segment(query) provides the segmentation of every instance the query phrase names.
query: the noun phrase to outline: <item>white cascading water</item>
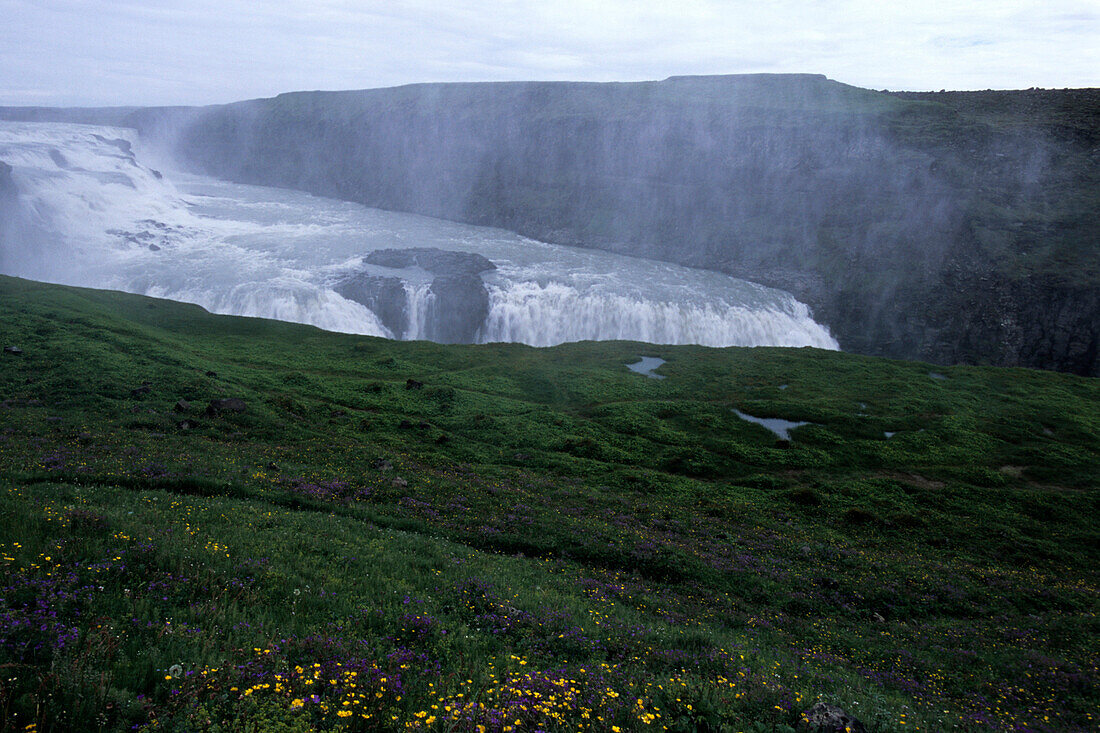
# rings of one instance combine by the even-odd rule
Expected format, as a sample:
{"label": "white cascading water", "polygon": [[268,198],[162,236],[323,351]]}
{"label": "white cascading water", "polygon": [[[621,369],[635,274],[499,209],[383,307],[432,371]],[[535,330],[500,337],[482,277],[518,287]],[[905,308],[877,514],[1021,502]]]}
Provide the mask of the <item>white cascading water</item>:
{"label": "white cascading water", "polygon": [[375,249],[421,247],[481,253],[498,267],[483,276],[490,296],[488,317],[478,333],[479,342],[514,341],[542,347],[568,341],[617,339],[721,346],[781,345],[838,348],[835,340],[792,295],[716,273],[598,251],[540,243],[509,232],[376,209],[282,189],[248,186],[172,171],[162,176],[144,163],[155,152],[143,149],[133,130],[70,124],[0,122],[0,160],[12,165],[22,211],[40,236],[6,244],[0,262],[4,274],[92,287],[116,289],[199,304],[212,312],[265,317],[310,324],[333,331],[393,337],[372,310],[335,292],[334,281],[353,270],[404,278],[410,324],[404,338],[423,338],[431,309],[430,274],[416,268],[398,271],[363,264],[364,255]]}

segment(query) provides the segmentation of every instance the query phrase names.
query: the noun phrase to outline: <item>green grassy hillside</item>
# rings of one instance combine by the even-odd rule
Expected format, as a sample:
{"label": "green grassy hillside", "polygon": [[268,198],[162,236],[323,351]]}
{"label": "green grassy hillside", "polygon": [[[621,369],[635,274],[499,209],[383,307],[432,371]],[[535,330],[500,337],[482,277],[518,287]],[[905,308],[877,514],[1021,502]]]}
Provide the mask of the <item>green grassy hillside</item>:
{"label": "green grassy hillside", "polygon": [[[872,730],[1094,730],[1097,718],[1100,434],[1100,381],[1061,374],[979,367],[946,368],[807,349],[713,349],[610,342],[535,349],[519,345],[446,346],[334,334],[280,322],[218,316],[167,301],[0,278],[0,340],[23,350],[0,358],[0,730],[515,730],[785,731],[805,727],[800,715],[819,699],[842,706]],[[804,422],[787,445],[732,411]],[[626,370],[641,355],[663,357],[659,381]]]}

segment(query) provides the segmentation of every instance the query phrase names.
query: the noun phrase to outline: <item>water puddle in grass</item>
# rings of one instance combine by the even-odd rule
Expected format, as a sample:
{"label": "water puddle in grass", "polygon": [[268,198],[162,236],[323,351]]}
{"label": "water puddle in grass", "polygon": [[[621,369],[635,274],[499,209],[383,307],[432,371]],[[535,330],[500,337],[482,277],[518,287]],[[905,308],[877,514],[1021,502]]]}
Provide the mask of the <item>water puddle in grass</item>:
{"label": "water puddle in grass", "polygon": [[929,372],[928,375],[931,378],[937,380],[945,380],[949,378],[945,375],[937,372]]}
{"label": "water puddle in grass", "polygon": [[665,379],[665,376],[653,373],[655,369],[666,363],[663,359],[655,357],[647,357],[641,356],[639,362],[631,364],[624,365],[632,371],[654,379]]}
{"label": "water puddle in grass", "polygon": [[789,431],[798,427],[813,424],[809,422],[795,422],[777,418],[761,418],[749,415],[736,409],[731,410],[742,419],[762,426],[776,434],[780,439],[790,441],[790,436]]}
{"label": "water puddle in grass", "polygon": [[898,432],[896,431],[884,431],[884,434],[885,438],[889,439],[893,437]]}

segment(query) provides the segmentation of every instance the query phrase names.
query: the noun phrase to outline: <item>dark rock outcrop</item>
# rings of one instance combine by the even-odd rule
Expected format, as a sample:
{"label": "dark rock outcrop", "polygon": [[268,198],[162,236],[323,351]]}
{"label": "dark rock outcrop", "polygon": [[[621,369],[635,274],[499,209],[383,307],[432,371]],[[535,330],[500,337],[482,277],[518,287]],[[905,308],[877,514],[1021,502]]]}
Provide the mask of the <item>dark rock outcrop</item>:
{"label": "dark rock outcrop", "polygon": [[407,294],[403,282],[400,278],[360,273],[356,273],[336,284],[334,288],[341,296],[364,305],[377,315],[382,324],[398,339],[408,332],[409,325]]}
{"label": "dark rock outcrop", "polygon": [[426,339],[441,343],[473,343],[478,330],[484,323],[489,311],[489,295],[479,275],[440,275],[433,279],[430,288],[431,299],[428,310]]}
{"label": "dark rock outcrop", "polygon": [[3,161],[0,161],[0,200],[6,199],[13,199],[17,194],[16,186],[12,175],[13,171],[12,167]]}
{"label": "dark rock outcrop", "polygon": [[865,727],[860,721],[838,706],[823,702],[818,702],[802,714],[805,726],[816,733],[867,733]]}
{"label": "dark rock outcrop", "polygon": [[481,254],[445,250],[434,248],[407,248],[405,249],[385,249],[372,251],[363,259],[366,263],[390,268],[401,269],[412,267],[419,267],[436,275],[477,275],[483,272],[495,270],[495,265]]}
{"label": "dark rock outcrop", "polygon": [[209,417],[215,417],[225,412],[244,413],[247,409],[247,405],[245,401],[239,398],[225,398],[211,401],[208,405],[205,411],[205,415]]}
{"label": "dark rock outcrop", "polygon": [[[377,249],[364,258],[365,264],[394,269],[420,268],[435,276],[429,288],[430,299],[421,337],[441,343],[470,343],[474,341],[479,328],[483,325],[489,309],[489,294],[479,274],[496,269],[492,262],[480,254],[442,250],[437,248]],[[403,279],[397,277],[358,272],[338,282],[333,288],[344,297],[364,305],[373,311],[396,338],[406,337],[410,331],[408,296]]]}

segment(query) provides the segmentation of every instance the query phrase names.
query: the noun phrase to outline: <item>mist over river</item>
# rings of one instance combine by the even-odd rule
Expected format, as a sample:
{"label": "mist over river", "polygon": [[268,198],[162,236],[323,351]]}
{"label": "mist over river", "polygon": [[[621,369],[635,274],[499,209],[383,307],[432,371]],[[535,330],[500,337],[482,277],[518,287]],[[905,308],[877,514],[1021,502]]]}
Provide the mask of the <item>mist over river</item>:
{"label": "mist over river", "polygon": [[[40,280],[132,292],[198,304],[215,313],[256,316],[310,324],[329,330],[388,337],[419,338],[430,331],[432,274],[416,266],[398,269],[365,263],[364,256],[378,249],[433,248],[484,255],[497,267],[481,275],[489,297],[488,312],[476,330],[477,342],[513,341],[542,347],[568,341],[622,339],[671,344],[812,346],[837,349],[837,342],[792,295],[718,273],[596,251],[541,243],[506,231],[381,210],[289,190],[237,184],[177,171],[143,146],[134,130],[73,124],[1,122],[0,160],[9,165],[18,196],[0,242],[0,273]],[[410,323],[406,333],[394,334],[368,306],[339,295],[335,286],[352,273],[401,278]]]}

